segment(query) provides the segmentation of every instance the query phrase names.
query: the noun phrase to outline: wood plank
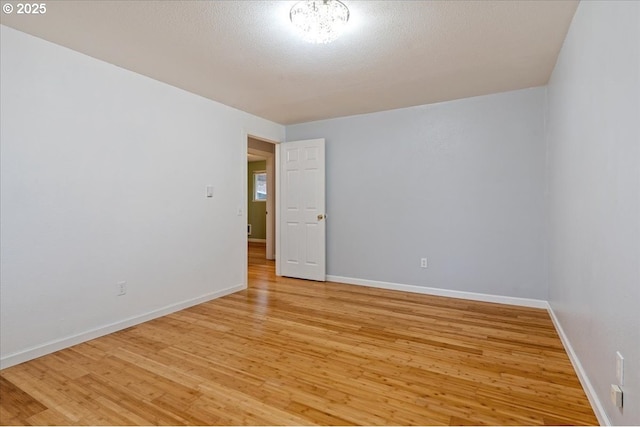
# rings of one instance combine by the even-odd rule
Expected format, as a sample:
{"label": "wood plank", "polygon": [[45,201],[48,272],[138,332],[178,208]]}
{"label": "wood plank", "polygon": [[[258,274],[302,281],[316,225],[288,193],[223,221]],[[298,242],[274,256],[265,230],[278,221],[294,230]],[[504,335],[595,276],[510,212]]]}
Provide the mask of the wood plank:
{"label": "wood plank", "polygon": [[20,420],[28,418],[46,410],[47,407],[27,393],[15,385],[4,377],[0,377],[0,389],[2,392],[0,402],[0,413],[8,420],[8,424],[12,424],[11,420],[14,420],[14,423]]}

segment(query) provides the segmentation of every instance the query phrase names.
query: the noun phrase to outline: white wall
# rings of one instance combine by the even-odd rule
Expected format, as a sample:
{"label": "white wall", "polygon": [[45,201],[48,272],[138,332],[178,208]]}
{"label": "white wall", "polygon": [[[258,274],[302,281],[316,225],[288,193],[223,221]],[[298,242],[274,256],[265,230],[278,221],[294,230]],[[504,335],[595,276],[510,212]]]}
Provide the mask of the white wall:
{"label": "white wall", "polygon": [[[640,425],[640,2],[580,2],[548,87],[548,140],[550,160],[550,303],[610,421],[618,425]],[[619,349],[625,357],[624,410],[619,410],[612,405],[608,396],[610,384],[615,383],[615,353]]]}
{"label": "white wall", "polygon": [[[325,137],[327,154],[327,267],[328,275],[475,293],[547,300],[546,226],[544,116],[545,88],[524,90],[396,110],[286,126],[287,141]],[[428,269],[420,269],[421,257],[428,257]]]}
{"label": "white wall", "polygon": [[[246,274],[246,216],[237,216],[237,206],[246,207],[246,147],[243,143],[243,132],[278,141],[284,138],[284,127],[2,26],[1,33],[1,228],[0,347],[3,367],[130,324],[241,288]],[[116,297],[116,282],[128,281],[128,295]],[[205,185],[215,185],[215,198],[205,199]]]}

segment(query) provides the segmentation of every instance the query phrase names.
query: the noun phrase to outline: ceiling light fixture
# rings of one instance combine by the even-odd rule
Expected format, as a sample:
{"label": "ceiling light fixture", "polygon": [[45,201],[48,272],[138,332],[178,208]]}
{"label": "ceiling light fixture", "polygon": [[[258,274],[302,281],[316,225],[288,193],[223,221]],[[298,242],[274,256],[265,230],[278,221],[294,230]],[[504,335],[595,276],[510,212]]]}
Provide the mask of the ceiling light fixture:
{"label": "ceiling light fixture", "polygon": [[318,1],[308,0],[302,0],[293,5],[290,11],[290,19],[294,26],[300,31],[302,38],[306,41],[313,43],[328,43],[333,41],[339,37],[349,18],[349,10],[340,0],[322,0]]}

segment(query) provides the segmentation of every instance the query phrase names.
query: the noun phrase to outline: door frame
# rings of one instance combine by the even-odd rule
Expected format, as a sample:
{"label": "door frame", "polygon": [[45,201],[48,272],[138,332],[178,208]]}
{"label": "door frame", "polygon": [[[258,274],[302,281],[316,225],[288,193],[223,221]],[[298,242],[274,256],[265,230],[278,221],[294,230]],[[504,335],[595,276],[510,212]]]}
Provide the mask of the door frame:
{"label": "door frame", "polygon": [[280,199],[281,195],[280,186],[280,156],[281,146],[279,142],[275,147],[274,155],[275,161],[275,184],[276,188],[275,201],[275,222],[276,226],[275,251],[276,260],[275,265],[275,272],[276,276],[282,276],[281,272],[280,241],[280,226],[279,228],[280,220]]}
{"label": "door frame", "polygon": [[[266,259],[271,260],[275,259],[275,230],[277,230],[275,222],[275,214],[277,211],[274,194],[277,195],[278,192],[275,186],[275,153],[249,148],[246,150],[250,154],[254,154],[266,158],[267,189],[268,187],[266,206],[267,215],[265,219],[266,233]],[[249,136],[254,139],[256,137]]]}
{"label": "door frame", "polygon": [[261,136],[256,133],[246,131],[244,128],[241,132],[241,147],[243,147],[241,169],[243,171],[242,178],[242,195],[243,193],[242,203],[238,205],[238,210],[243,206],[243,212],[239,213],[244,219],[242,228],[243,256],[243,283],[246,288],[248,285],[248,257],[247,238],[248,200],[248,162],[247,156],[249,148],[248,143],[249,137],[261,141],[269,143],[274,145],[273,161],[274,177],[275,198],[273,201],[273,209],[275,212],[275,229],[273,235],[275,242],[275,251],[276,275],[279,275],[279,251],[280,239],[278,223],[279,219],[279,182],[279,147],[282,141],[277,141]]}

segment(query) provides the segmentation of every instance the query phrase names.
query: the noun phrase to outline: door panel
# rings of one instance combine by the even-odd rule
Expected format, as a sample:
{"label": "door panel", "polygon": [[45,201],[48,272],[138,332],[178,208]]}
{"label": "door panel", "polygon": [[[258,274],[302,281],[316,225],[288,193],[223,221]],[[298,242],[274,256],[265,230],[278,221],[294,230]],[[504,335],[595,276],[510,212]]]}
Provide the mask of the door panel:
{"label": "door panel", "polygon": [[286,233],[287,235],[286,241],[288,250],[287,249],[285,259],[288,264],[299,264],[298,236],[299,223],[287,223]]}
{"label": "door panel", "polygon": [[326,271],[325,238],[326,234],[325,217],[325,160],[324,139],[310,140],[281,143],[280,152],[280,160],[282,183],[280,190],[281,214],[281,258],[280,273],[285,276],[321,281],[325,280]]}

